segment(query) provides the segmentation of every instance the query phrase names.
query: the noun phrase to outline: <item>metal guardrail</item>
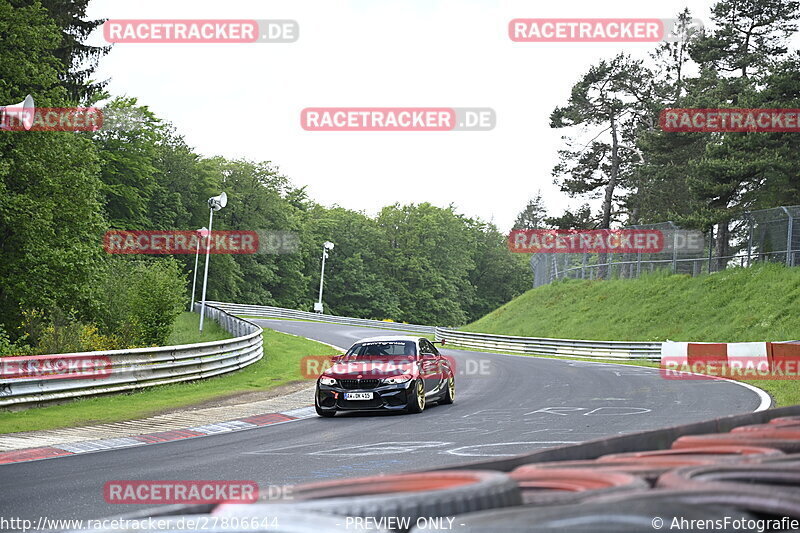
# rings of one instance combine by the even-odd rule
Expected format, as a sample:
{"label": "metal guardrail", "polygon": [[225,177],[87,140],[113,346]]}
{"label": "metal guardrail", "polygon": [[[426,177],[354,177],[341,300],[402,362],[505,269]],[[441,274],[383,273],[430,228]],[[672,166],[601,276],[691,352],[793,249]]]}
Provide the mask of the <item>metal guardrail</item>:
{"label": "metal guardrail", "polygon": [[208,303],[231,313],[266,318],[286,318],[343,324],[360,327],[366,326],[386,329],[419,332],[443,340],[448,344],[470,348],[525,354],[582,358],[659,361],[661,356],[661,342],[598,341],[524,337],[467,332],[446,328],[345,317],[300,311],[276,307],[216,302]]}
{"label": "metal guardrail", "polygon": [[637,342],[580,340],[508,336],[468,332],[443,328],[436,328],[436,338],[449,344],[471,348],[526,354],[596,359],[607,359],[659,361],[661,357],[661,342]]}
{"label": "metal guardrail", "polygon": [[413,324],[354,318],[281,308],[277,307],[209,301],[207,305],[212,305],[233,314],[265,318],[274,318],[293,319],[350,325],[360,327],[375,327],[384,329],[417,332],[433,336],[435,332],[435,327]]}
{"label": "metal guardrail", "polygon": [[102,351],[26,357],[22,364],[29,362],[35,364],[56,357],[62,360],[94,358],[108,358],[111,363],[110,373],[93,377],[71,377],[44,379],[35,377],[0,379],[0,407],[21,405],[125,391],[184,381],[201,379],[236,371],[260,360],[263,356],[262,328],[248,321],[231,315],[223,310],[207,305],[206,316],[215,320],[235,338],[225,340],[174,346]]}

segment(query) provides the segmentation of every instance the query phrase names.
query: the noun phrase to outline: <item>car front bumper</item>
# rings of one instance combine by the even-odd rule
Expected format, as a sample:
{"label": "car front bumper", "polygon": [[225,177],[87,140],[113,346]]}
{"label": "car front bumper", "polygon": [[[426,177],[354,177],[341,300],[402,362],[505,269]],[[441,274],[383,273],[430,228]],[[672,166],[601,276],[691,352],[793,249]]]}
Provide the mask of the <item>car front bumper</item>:
{"label": "car front bumper", "polygon": [[[404,410],[415,393],[413,386],[415,380],[411,380],[404,383],[387,385],[380,385],[374,388],[345,389],[338,384],[332,385],[324,385],[318,382],[316,389],[316,402],[318,407],[323,410],[338,411],[375,410]],[[369,400],[345,400],[345,394],[355,392],[373,392],[373,398]]]}

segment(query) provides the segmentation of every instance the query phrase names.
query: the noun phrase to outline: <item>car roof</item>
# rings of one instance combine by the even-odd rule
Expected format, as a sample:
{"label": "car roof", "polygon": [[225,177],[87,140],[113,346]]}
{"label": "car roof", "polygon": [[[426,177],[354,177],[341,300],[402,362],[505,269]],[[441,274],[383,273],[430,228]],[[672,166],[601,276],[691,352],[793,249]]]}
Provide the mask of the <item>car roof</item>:
{"label": "car roof", "polygon": [[410,341],[417,342],[421,337],[398,335],[396,336],[377,336],[360,339],[356,343],[368,342],[391,341]]}

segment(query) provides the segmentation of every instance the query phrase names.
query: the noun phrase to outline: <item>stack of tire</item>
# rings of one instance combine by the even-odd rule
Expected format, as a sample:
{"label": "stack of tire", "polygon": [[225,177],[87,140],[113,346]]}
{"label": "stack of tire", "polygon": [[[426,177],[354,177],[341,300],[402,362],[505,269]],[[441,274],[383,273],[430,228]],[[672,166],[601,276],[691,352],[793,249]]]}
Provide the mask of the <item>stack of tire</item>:
{"label": "stack of tire", "polygon": [[729,432],[686,436],[675,439],[670,449],[608,455],[591,460],[534,463],[517,467],[509,474],[520,486],[525,505],[515,508],[470,514],[458,517],[459,531],[485,531],[492,529],[501,531],[622,532],[635,531],[652,532],[662,528],[686,530],[709,529],[712,522],[714,531],[762,530],[765,525],[775,530],[795,529],[800,519],[800,417],[773,419],[770,423],[738,427]]}
{"label": "stack of tire", "polygon": [[[676,439],[668,449],[604,455],[590,460],[538,462],[518,466],[510,472],[487,470],[456,470],[377,476],[293,486],[290,499],[249,504],[221,504],[202,512],[229,527],[212,531],[268,531],[290,533],[318,533],[328,531],[413,532],[428,531],[489,532],[652,532],[660,529],[688,531],[699,529],[722,531],[798,529],[785,520],[800,520],[800,417],[776,418],[768,423],[738,427],[729,432],[684,436]],[[277,517],[268,528],[253,528],[262,518]],[[158,531],[176,531],[180,517],[169,517],[170,527]]]}

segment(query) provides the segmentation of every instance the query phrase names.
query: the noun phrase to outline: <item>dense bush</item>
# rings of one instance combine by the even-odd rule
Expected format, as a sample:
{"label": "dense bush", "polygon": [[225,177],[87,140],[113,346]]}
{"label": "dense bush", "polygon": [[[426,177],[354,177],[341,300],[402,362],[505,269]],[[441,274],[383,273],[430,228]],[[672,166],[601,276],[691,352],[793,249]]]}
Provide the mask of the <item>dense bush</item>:
{"label": "dense bush", "polygon": [[115,257],[110,259],[98,284],[98,307],[97,311],[99,334],[119,338],[126,347],[162,345],[166,344],[173,323],[182,310],[185,300],[185,281],[180,268],[176,261],[171,258],[152,260],[121,258]]}

